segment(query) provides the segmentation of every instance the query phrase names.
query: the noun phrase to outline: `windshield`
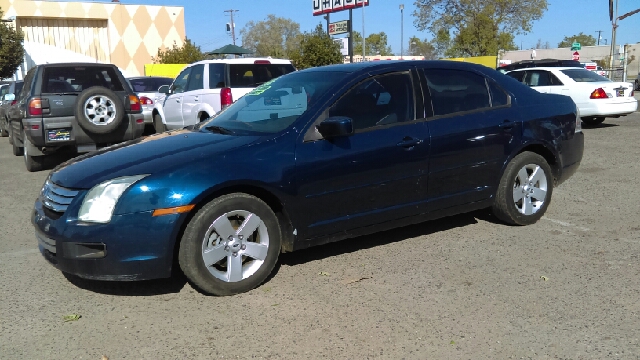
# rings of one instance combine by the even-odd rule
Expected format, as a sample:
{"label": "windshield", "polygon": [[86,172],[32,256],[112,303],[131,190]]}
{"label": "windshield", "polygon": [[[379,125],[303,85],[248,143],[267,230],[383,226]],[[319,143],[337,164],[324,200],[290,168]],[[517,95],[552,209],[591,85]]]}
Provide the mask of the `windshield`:
{"label": "windshield", "polygon": [[314,72],[295,72],[272,80],[263,84],[242,97],[231,106],[200,126],[202,130],[242,134],[277,133],[289,127],[302,115],[330,88],[341,80],[345,74],[341,72],[312,71]]}
{"label": "windshield", "polygon": [[568,70],[562,70],[560,71],[569,77],[576,82],[608,82],[612,81],[594,72],[584,69],[570,69]]}

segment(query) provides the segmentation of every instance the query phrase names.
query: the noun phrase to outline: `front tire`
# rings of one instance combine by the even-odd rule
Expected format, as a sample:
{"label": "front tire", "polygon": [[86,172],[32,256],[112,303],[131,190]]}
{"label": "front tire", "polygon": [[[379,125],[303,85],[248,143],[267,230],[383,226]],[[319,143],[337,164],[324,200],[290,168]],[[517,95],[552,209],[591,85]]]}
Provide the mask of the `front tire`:
{"label": "front tire", "polygon": [[583,117],[581,119],[584,124],[588,126],[595,126],[600,124],[605,121],[605,117]]}
{"label": "front tire", "polygon": [[166,131],[167,130],[165,125],[162,121],[162,119],[160,115],[159,114],[155,114],[153,117],[153,122],[156,133],[161,133]]}
{"label": "front tire", "polygon": [[184,273],[191,282],[205,293],[221,296],[232,295],[248,291],[260,285],[272,272],[277,262],[281,247],[281,230],[277,217],[268,205],[256,197],[242,193],[233,193],[216,198],[199,210],[187,226],[179,247],[179,264]]}
{"label": "front tire", "polygon": [[18,146],[17,144],[17,140],[15,137],[15,129],[12,129],[11,134],[11,139],[10,143],[12,144],[12,153],[16,156],[22,156],[23,154],[23,147]]}
{"label": "front tire", "polygon": [[510,161],[501,179],[492,209],[494,214],[501,220],[509,224],[518,225],[528,225],[537,222],[544,214],[550,202],[553,190],[553,182],[552,171],[546,160],[538,154],[530,152],[523,152]]}

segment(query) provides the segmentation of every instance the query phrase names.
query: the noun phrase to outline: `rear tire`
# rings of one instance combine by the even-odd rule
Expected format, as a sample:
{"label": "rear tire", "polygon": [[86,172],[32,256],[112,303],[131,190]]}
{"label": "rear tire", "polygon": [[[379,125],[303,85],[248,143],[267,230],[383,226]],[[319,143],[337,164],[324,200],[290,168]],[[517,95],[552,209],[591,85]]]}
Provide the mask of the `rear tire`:
{"label": "rear tire", "polygon": [[30,143],[26,137],[23,129],[23,156],[25,161],[26,169],[30,172],[35,172],[43,170],[44,166],[45,156],[33,156],[29,155],[29,151],[28,150]]}
{"label": "rear tire", "polygon": [[159,114],[155,114],[153,118],[153,122],[156,133],[161,133],[167,131],[165,124],[162,121],[162,119],[160,115]]}
{"label": "rear tire", "polygon": [[583,117],[581,119],[584,124],[588,126],[595,126],[600,124],[605,121],[605,117]]}
{"label": "rear tire", "polygon": [[281,248],[281,229],[277,217],[268,205],[256,197],[242,193],[233,193],[216,198],[198,211],[187,226],[179,247],[179,263],[182,270],[189,280],[205,293],[221,296],[233,295],[254,289],[267,279],[276,265]]}
{"label": "rear tire", "polygon": [[8,131],[7,126],[8,128],[7,122],[3,120],[0,120],[0,137],[8,137]]}
{"label": "rear tire", "polygon": [[15,137],[15,132],[12,128],[11,135],[11,141],[10,141],[12,145],[12,153],[16,156],[22,156],[23,154],[23,148],[18,146],[17,144],[17,140]]}
{"label": "rear tire", "polygon": [[551,168],[543,157],[533,152],[523,152],[510,161],[503,174],[497,191],[495,201],[492,208],[494,215],[506,223],[516,225],[529,225],[538,221],[544,214],[550,202],[554,186]]}

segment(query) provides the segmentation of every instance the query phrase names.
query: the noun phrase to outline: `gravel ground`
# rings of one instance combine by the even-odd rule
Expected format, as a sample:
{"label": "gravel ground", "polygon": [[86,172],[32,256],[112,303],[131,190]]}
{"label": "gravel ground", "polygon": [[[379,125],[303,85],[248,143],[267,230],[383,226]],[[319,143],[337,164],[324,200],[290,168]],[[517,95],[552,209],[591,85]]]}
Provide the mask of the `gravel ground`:
{"label": "gravel ground", "polygon": [[[609,119],[597,128],[585,129],[586,145],[582,166],[574,176],[554,191],[553,200],[544,219],[529,227],[510,227],[497,222],[488,211],[480,211],[284,255],[277,272],[268,282],[246,294],[225,298],[208,297],[196,291],[180,275],[171,279],[132,283],[109,283],[85,281],[62,275],[39,255],[28,214],[48,172],[27,173],[21,158],[12,156],[7,138],[0,138],[0,328],[0,359],[102,359],[187,359],[258,358],[281,359],[367,359],[640,359],[640,189],[637,180],[640,169],[640,113],[620,119]],[[81,314],[79,321],[62,322],[66,314]]]}

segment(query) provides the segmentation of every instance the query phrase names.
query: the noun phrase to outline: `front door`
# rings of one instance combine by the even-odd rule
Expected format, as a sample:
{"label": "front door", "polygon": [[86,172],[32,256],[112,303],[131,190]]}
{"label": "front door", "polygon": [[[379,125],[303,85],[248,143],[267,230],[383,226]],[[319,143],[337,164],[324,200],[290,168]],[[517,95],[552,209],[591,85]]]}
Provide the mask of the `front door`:
{"label": "front door", "polygon": [[188,67],[182,71],[174,81],[170,88],[170,92],[165,99],[163,106],[166,126],[170,129],[178,129],[183,127],[182,108],[183,94],[187,88],[192,67]]}
{"label": "front door", "polygon": [[200,121],[198,112],[204,99],[202,99],[204,92],[204,63],[190,67],[192,68],[186,90],[183,97],[182,114],[184,126],[194,125]]}
{"label": "front door", "polygon": [[302,215],[301,238],[306,239],[328,234],[334,234],[417,214],[423,210],[426,198],[426,178],[428,166],[428,133],[424,121],[416,120],[413,88],[414,80],[409,72],[400,72],[367,78],[348,91],[328,110],[328,116],[346,116],[353,120],[355,134],[338,138],[309,140],[298,144],[296,152],[296,169],[299,197],[304,198],[305,208],[296,210]]}

